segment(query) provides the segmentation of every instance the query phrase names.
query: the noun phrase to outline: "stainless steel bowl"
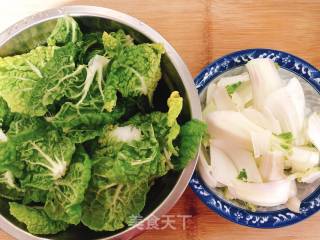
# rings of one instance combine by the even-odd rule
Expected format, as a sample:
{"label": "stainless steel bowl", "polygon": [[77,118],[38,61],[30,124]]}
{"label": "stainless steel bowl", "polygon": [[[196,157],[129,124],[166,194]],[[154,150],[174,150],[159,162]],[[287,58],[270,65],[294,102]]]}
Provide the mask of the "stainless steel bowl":
{"label": "stainless steel bowl", "polygon": [[[6,31],[0,34],[0,56],[6,56],[25,52],[44,42],[47,37],[55,25],[56,19],[65,15],[69,15],[75,17],[84,31],[113,31],[122,28],[133,37],[136,42],[162,42],[166,50],[166,54],[163,58],[161,65],[163,76],[155,95],[159,99],[165,99],[169,93],[169,90],[178,90],[184,98],[184,106],[181,118],[181,122],[192,118],[201,118],[201,111],[200,102],[191,75],[182,59],[170,44],[157,32],[142,22],[125,14],[109,9],[90,6],[67,6],[59,8],[45,11],[26,18],[7,29]],[[145,224],[151,216],[159,217],[169,211],[181,196],[187,186],[196,165],[196,158],[181,173],[171,172],[165,176],[157,180],[148,195],[146,207],[141,214],[144,220],[139,224]],[[96,239],[129,239],[135,236],[141,232],[140,227],[134,226],[114,232],[94,232],[82,226],[71,227],[66,231],[52,236],[42,237],[35,236],[27,232],[23,226],[10,216],[8,209],[8,203],[4,200],[0,200],[0,227],[5,231],[20,240],[49,239],[87,240]]]}

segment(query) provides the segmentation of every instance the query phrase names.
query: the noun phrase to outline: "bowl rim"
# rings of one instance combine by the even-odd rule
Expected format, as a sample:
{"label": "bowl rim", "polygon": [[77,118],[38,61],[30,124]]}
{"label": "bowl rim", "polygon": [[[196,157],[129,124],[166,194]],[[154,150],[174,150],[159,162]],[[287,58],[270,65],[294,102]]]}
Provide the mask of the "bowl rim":
{"label": "bowl rim", "polygon": [[[67,15],[74,17],[88,16],[97,17],[116,21],[130,27],[148,37],[151,41],[162,43],[166,49],[166,53],[179,75],[186,90],[192,118],[201,119],[201,108],[200,101],[191,74],[183,60],[167,40],[151,27],[136,18],[115,10],[107,8],[85,5],[70,5],[47,10],[34,14],[23,19],[8,28],[0,34],[0,47],[23,31],[38,24]],[[140,222],[127,228],[127,229],[112,236],[98,239],[130,239],[143,232],[143,228],[151,217],[160,217],[171,209],[182,195],[188,185],[188,183],[191,178],[197,163],[197,156],[182,172],[172,190],[159,206],[158,206]],[[16,226],[0,214],[0,228],[16,238],[23,240],[45,240],[50,239],[33,235],[26,231]]]}
{"label": "bowl rim", "polygon": [[[299,222],[311,216],[320,210],[320,186],[302,201],[301,210],[300,214],[292,212],[286,208],[272,211],[261,211],[253,212],[234,205],[225,200],[212,191],[206,186],[199,173],[195,171],[189,184],[194,193],[198,196],[203,203],[212,210],[221,216],[230,221],[244,226],[256,228],[278,228],[288,226]],[[286,52],[277,50],[262,48],[255,48],[242,50],[230,53],[219,58],[213,61],[201,70],[194,80],[199,93],[200,94],[210,82],[215,81],[221,74],[234,68],[242,66],[248,61],[252,59],[261,57],[266,58],[270,58],[277,62],[281,67],[297,75],[306,81],[320,94],[320,71],[308,62],[296,56]]]}

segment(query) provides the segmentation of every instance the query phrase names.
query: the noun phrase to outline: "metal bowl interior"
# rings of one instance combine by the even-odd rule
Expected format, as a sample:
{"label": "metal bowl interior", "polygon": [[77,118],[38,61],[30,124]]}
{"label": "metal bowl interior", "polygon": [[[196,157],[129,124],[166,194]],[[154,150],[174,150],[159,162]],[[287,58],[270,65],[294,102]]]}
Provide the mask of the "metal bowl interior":
{"label": "metal bowl interior", "polygon": [[[0,35],[0,56],[5,56],[23,53],[39,45],[44,43],[56,23],[56,18],[66,14],[75,17],[83,32],[110,31],[114,31],[122,29],[133,37],[136,43],[155,42],[159,42],[163,43],[166,49],[166,53],[162,59],[161,66],[163,76],[158,86],[154,96],[156,109],[161,110],[165,109],[166,105],[166,100],[172,90],[178,90],[184,99],[184,106],[179,121],[183,122],[193,118],[200,118],[200,104],[195,87],[193,85],[191,75],[183,62],[173,48],[159,34],[143,23],[138,20],[121,13],[108,9],[84,6],[73,6],[50,10],[30,17],[16,24]],[[167,212],[171,208],[181,195],[186,187],[196,164],[196,159],[182,172],[170,172],[165,176],[155,181],[147,197],[146,205],[141,214],[145,222],[152,215],[159,216]],[[36,237],[26,232],[24,226],[16,221],[9,213],[8,208],[8,204],[6,200],[0,200],[0,227],[19,239],[64,239],[73,240],[84,239],[88,240],[95,239],[105,239],[109,238],[126,239],[133,237],[140,232],[134,226],[125,228],[115,232],[94,232],[81,225],[70,227],[67,231],[51,236],[45,236],[44,238]]]}

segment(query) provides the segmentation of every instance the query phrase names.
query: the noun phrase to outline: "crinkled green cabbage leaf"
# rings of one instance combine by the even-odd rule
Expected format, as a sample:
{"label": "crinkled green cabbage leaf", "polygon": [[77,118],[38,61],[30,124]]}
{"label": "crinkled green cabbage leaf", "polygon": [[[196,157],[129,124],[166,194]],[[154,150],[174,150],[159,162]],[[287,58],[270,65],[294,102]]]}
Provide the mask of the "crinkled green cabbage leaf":
{"label": "crinkled green cabbage leaf", "polygon": [[15,178],[11,171],[7,171],[5,172],[0,174],[0,196],[7,199],[12,200],[20,200],[23,198],[24,194],[24,190],[19,187],[21,186],[18,186]]}
{"label": "crinkled green cabbage leaf", "polygon": [[82,40],[83,35],[78,25],[78,24],[72,17],[68,16],[64,16],[63,18],[59,18],[55,27],[50,35],[47,40],[48,45],[51,46],[60,45],[64,45],[70,42],[75,43]]}
{"label": "crinkled green cabbage leaf", "polygon": [[55,234],[62,231],[67,230],[68,224],[64,222],[60,221],[55,221],[48,217],[44,211],[42,207],[30,207],[20,204],[14,202],[10,202],[10,213],[20,222],[24,223],[26,226],[28,231],[33,234],[38,234],[42,235],[49,234]]}
{"label": "crinkled green cabbage leaf", "polygon": [[199,120],[194,119],[184,124],[181,128],[180,134],[178,138],[178,141],[177,146],[178,144],[180,150],[179,152],[179,156],[177,156],[173,157],[172,162],[176,170],[182,170],[190,161],[195,159],[196,157],[197,152],[198,152],[201,141],[207,132],[207,125]]}
{"label": "crinkled green cabbage leaf", "polygon": [[164,52],[164,47],[160,44],[141,44],[137,45],[134,45],[123,48],[113,59],[107,78],[106,86],[104,90],[105,100],[105,108],[111,112],[117,103],[117,93],[120,93],[124,97],[135,97],[144,95],[148,96],[150,104],[152,102],[153,94],[156,88],[157,84],[161,77],[161,72],[160,65],[161,57]]}
{"label": "crinkled green cabbage leaf", "polygon": [[115,57],[119,54],[120,54],[123,49],[127,47],[133,46],[133,40],[130,35],[126,35],[124,31],[123,30],[119,30],[116,32],[112,32],[110,33],[104,32],[102,36],[103,45],[107,55],[111,58]]}
{"label": "crinkled green cabbage leaf", "polygon": [[80,223],[82,211],[81,204],[84,199],[84,195],[88,185],[91,175],[91,161],[88,156],[82,148],[78,148],[73,158],[73,162],[70,166],[68,172],[65,177],[54,182],[54,186],[50,189],[48,193],[47,198],[44,209],[47,214],[51,219],[63,221],[75,225]]}
{"label": "crinkled green cabbage leaf", "polygon": [[59,132],[52,130],[41,136],[41,135],[36,139],[24,142],[19,148],[20,152],[20,160],[25,163],[27,173],[21,181],[22,187],[30,187],[42,190],[47,190],[51,189],[55,181],[63,177],[66,173],[75,149],[74,143],[68,138],[62,136]]}
{"label": "crinkled green cabbage leaf", "polygon": [[11,111],[21,113],[27,114],[31,116],[43,116],[47,111],[47,106],[53,103],[63,97],[67,88],[74,78],[78,78],[80,71],[76,70],[74,59],[76,55],[77,50],[74,44],[67,44],[66,46],[60,47],[51,46],[47,47],[40,46],[25,54],[0,58],[0,95],[7,103]]}
{"label": "crinkled green cabbage leaf", "polygon": [[86,226],[95,231],[114,231],[123,228],[126,222],[130,221],[130,217],[138,215],[144,208],[147,194],[149,190],[149,186],[146,179],[137,179],[135,183],[120,184],[115,182],[111,182],[106,175],[100,175],[100,172],[107,171],[112,168],[113,162],[109,159],[102,162],[99,160],[93,162],[93,168],[92,177],[84,200],[83,208],[82,223]]}
{"label": "crinkled green cabbage leaf", "polygon": [[168,104],[169,108],[168,113],[154,112],[144,115],[136,115],[123,124],[116,126],[107,127],[104,134],[100,137],[99,141],[100,145],[93,156],[96,161],[102,161],[109,159],[114,163],[112,168],[108,171],[104,170],[104,174],[112,181],[124,183],[133,182],[140,178],[150,179],[164,175],[172,168],[171,159],[172,154],[178,155],[177,150],[173,145],[174,139],[178,136],[180,129],[176,120],[182,108],[182,99],[178,92],[173,92],[168,100]]}

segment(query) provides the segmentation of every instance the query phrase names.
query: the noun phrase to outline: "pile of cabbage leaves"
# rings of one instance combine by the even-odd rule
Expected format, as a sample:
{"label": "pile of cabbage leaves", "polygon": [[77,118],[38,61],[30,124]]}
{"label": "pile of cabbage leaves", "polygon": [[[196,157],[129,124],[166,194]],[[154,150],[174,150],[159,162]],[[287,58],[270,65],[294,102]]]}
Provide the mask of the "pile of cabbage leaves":
{"label": "pile of cabbage leaves", "polygon": [[132,216],[138,215],[144,208],[147,194],[155,179],[165,175],[171,170],[181,171],[195,156],[206,126],[198,120],[192,120],[180,126],[177,119],[182,109],[183,100],[177,91],[172,92],[167,101],[167,112],[156,111],[152,106],[154,92],[161,77],[160,61],[164,51],[162,44],[152,43],[135,44],[132,38],[121,30],[114,32],[83,33],[75,20],[69,16],[59,19],[46,44],[38,47],[25,54],[0,58],[0,176],[0,196],[9,200],[10,213],[33,234],[54,234],[67,229],[71,225],[82,224],[95,231],[114,231],[125,227]]}

